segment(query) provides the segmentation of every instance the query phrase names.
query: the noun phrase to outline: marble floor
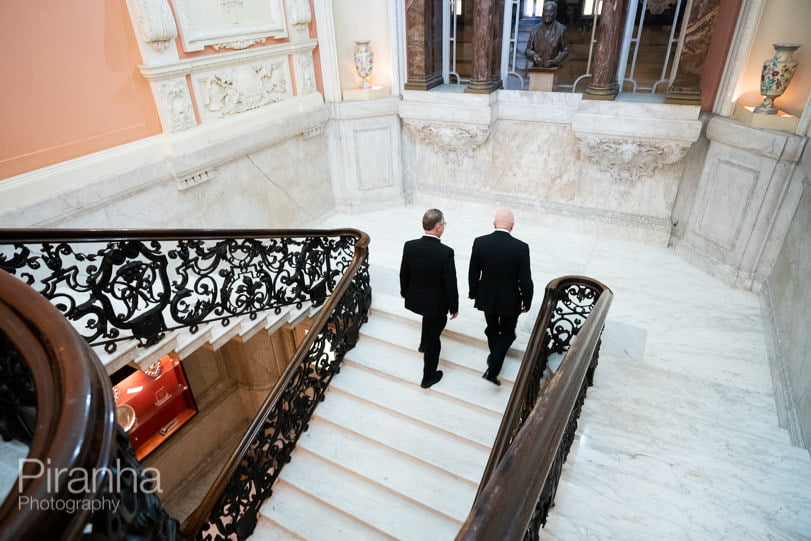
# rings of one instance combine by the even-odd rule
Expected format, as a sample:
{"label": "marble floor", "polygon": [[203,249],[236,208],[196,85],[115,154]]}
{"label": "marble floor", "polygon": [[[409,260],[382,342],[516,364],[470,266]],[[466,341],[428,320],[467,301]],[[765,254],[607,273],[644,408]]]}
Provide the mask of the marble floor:
{"label": "marble floor", "polygon": [[[560,275],[581,274],[600,280],[614,292],[594,387],[590,390],[580,420],[578,432],[542,539],[593,539],[788,540],[811,539],[811,459],[807,450],[791,446],[787,432],[779,428],[766,349],[766,339],[757,296],[731,288],[688,264],[666,248],[544,228],[518,212],[514,235],[530,244],[536,297],[530,314],[519,319],[519,344],[533,324],[547,282]],[[397,276],[403,241],[421,235],[420,220],[425,207],[409,206],[349,215],[333,215],[316,225],[324,227],[355,227],[371,234],[370,257],[373,291],[397,295]],[[483,319],[467,299],[466,273],[473,237],[489,233],[495,207],[465,205],[456,210],[445,209],[447,228],[442,241],[455,249],[461,304],[460,317],[448,323],[448,329],[483,328]]]}

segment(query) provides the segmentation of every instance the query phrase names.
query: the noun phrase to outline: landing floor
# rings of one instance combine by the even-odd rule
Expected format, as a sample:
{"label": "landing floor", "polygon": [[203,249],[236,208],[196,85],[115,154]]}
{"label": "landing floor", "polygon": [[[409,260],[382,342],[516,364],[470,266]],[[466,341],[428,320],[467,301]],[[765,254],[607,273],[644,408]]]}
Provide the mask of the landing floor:
{"label": "landing floor", "polygon": [[[560,275],[579,274],[597,278],[615,292],[594,387],[589,391],[574,446],[565,467],[557,498],[541,539],[710,539],[811,539],[811,461],[806,450],[790,446],[788,432],[779,428],[767,355],[765,332],[756,295],[731,288],[688,264],[664,247],[650,246],[587,235],[552,230],[534,225],[518,212],[514,235],[530,244],[536,296],[531,313],[519,319],[519,346],[534,322],[546,283]],[[421,235],[420,220],[424,207],[409,206],[357,214],[329,216],[319,226],[360,228],[371,235],[370,257],[373,291],[397,296],[399,263],[403,241]],[[455,250],[461,305],[461,317],[448,323],[448,329],[484,329],[483,318],[467,299],[466,273],[473,237],[491,232],[493,208],[482,212],[446,212],[447,228],[442,240]]]}

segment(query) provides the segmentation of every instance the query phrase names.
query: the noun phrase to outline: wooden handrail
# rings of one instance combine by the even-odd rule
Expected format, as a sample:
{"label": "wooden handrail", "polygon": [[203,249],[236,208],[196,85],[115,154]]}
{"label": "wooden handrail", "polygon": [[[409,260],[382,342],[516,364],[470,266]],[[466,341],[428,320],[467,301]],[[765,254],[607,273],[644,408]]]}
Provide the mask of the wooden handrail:
{"label": "wooden handrail", "polygon": [[[565,276],[552,281],[547,286],[542,307],[536,320],[511,397],[488,461],[473,508],[456,539],[462,541],[501,539],[522,539],[547,479],[594,354],[597,349],[607,313],[613,299],[613,292],[603,284],[590,278],[579,276]],[[533,365],[539,357],[545,366],[547,331],[560,296],[570,284],[586,284],[600,292],[597,302],[579,332],[574,338],[559,368],[546,384],[528,415],[525,414],[527,390],[536,371]],[[526,416],[519,431],[514,435],[522,414]]]}
{"label": "wooden handrail", "polygon": [[[107,376],[93,352],[58,310],[46,299],[17,279],[0,270],[0,328],[27,365],[31,373],[36,393],[36,423],[26,465],[23,469],[26,478],[16,482],[0,508],[1,538],[6,539],[74,539],[80,535],[91,513],[80,508],[74,513],[47,511],[38,505],[21,508],[23,502],[43,502],[59,500],[75,500],[78,496],[70,492],[66,483],[49,483],[47,474],[38,476],[37,460],[51,471],[59,468],[69,472],[76,468],[103,470],[111,466],[114,423],[112,390]],[[84,498],[92,498],[94,494],[86,494]]]}
{"label": "wooden handrail", "polygon": [[293,358],[264,402],[237,447],[230,456],[199,506],[195,509],[182,526],[182,530],[189,539],[197,537],[238,466],[245,456],[250,444],[257,436],[270,414],[279,404],[282,399],[282,393],[286,389],[297,370],[304,360],[317,338],[366,259],[368,251],[369,238],[366,233],[355,231],[358,235],[355,253],[352,261],[327,302],[320,310],[304,340],[298,348]]}

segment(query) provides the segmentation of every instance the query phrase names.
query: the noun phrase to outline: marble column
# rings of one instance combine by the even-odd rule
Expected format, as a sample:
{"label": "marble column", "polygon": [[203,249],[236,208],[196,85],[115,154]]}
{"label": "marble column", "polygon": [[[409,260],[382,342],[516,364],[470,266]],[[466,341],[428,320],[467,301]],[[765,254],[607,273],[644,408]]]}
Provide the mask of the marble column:
{"label": "marble column", "polygon": [[598,26],[596,42],[592,64],[592,80],[584,92],[583,99],[613,100],[620,88],[617,79],[617,71],[624,30],[627,7],[627,0],[604,0]]}
{"label": "marble column", "polygon": [[473,4],[473,66],[471,80],[465,92],[489,94],[503,87],[500,74],[501,51],[504,9],[504,0],[476,0]]}
{"label": "marble column", "polygon": [[666,94],[666,103],[701,105],[701,95],[700,84],[710,42],[720,9],[718,0],[693,0],[690,12],[687,16],[686,31],[675,77]]}
{"label": "marble column", "polygon": [[407,90],[426,90],[442,84],[442,0],[406,0],[406,44],[407,66],[407,79],[403,87]]}

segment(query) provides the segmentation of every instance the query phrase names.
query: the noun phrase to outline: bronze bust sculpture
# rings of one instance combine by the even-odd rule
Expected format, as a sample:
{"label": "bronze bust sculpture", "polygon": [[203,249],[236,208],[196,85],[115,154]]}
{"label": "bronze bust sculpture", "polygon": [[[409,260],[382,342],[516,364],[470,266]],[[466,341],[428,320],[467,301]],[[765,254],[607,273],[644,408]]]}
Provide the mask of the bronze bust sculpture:
{"label": "bronze bust sculpture", "polygon": [[557,9],[557,3],[551,0],[544,3],[542,15],[542,23],[532,28],[525,52],[525,56],[534,63],[534,67],[557,67],[568,54],[568,43],[566,35],[566,26],[556,21]]}

